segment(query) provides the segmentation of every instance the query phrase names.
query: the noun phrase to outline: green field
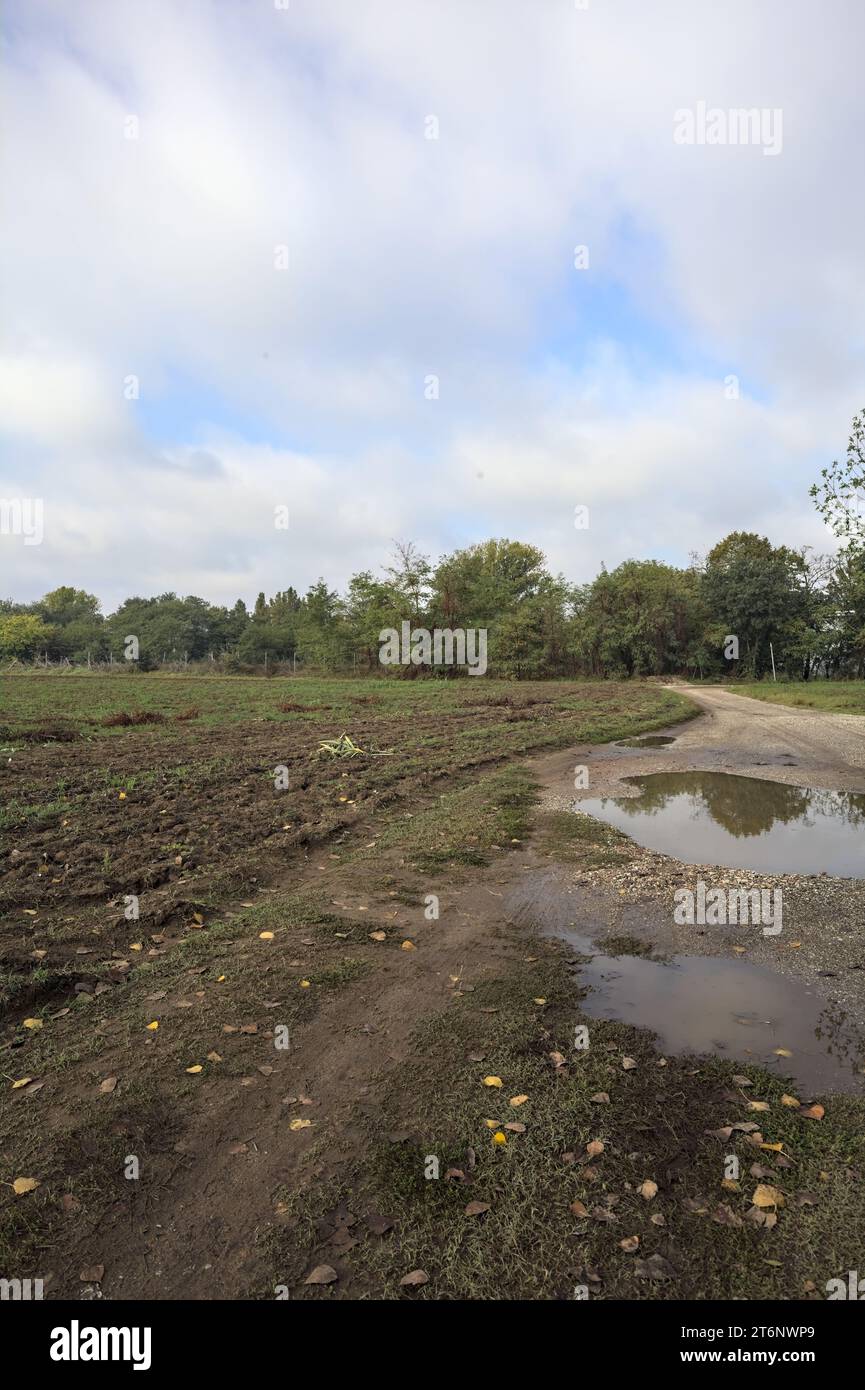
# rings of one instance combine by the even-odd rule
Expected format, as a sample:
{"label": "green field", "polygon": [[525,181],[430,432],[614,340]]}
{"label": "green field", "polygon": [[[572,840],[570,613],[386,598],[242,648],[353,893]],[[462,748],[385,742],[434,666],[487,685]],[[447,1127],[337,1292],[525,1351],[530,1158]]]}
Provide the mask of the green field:
{"label": "green field", "polygon": [[772,703],[829,712],[865,715],[865,681],[816,681],[802,682],[782,681],[778,682],[765,681],[753,683],[745,683],[729,687],[733,692]]}

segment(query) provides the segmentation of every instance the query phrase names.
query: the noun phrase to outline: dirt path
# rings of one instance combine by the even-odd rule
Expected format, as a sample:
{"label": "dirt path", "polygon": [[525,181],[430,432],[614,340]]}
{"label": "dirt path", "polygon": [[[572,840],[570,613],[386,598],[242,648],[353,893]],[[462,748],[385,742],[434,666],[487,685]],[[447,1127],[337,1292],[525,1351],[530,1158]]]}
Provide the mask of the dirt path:
{"label": "dirt path", "polygon": [[[827,1089],[862,1090],[865,1055],[865,880],[794,871],[772,874],[685,860],[606,835],[599,823],[579,817],[585,835],[598,846],[595,863],[579,863],[571,872],[559,865],[550,879],[533,881],[530,908],[532,918],[579,949],[599,952],[584,976],[607,1002],[603,1016],[639,1023],[663,1034],[669,1018],[668,1040],[681,1037],[698,1053],[711,1047],[734,1056],[746,1001],[775,1046],[795,1040],[805,1073]],[[718,688],[686,689],[702,713],[689,722],[667,729],[674,742],[661,748],[585,747],[539,760],[534,766],[544,788],[542,804],[547,811],[572,813],[585,799],[636,796],[631,778],[660,773],[711,772],[760,779],[799,787],[854,792],[865,791],[865,718],[778,708]],[[783,895],[783,932],[771,937],[752,925],[681,925],[674,916],[675,894],[684,887],[693,890],[700,879],[712,888],[780,891]],[[667,999],[670,972],[622,965],[606,957],[607,943],[628,937],[639,951],[676,964],[681,1000]],[[574,772],[580,766],[588,771],[588,786],[575,790]],[[748,1038],[747,1045],[768,1064],[769,1050]],[[694,1000],[713,1018],[710,1036]],[[689,1027],[673,1028],[670,1009],[679,1023],[690,1016]],[[700,957],[715,957],[714,964],[701,966]]]}
{"label": "dirt path", "polygon": [[561,792],[572,803],[573,763],[583,760],[591,767],[591,795],[627,794],[627,788],[614,789],[627,777],[659,771],[674,772],[695,770],[729,772],[791,784],[831,790],[865,791],[865,717],[775,707],[719,688],[672,686],[702,709],[702,716],[667,731],[675,736],[675,744],[663,749],[629,749],[613,745],[574,751],[543,761],[544,784]]}

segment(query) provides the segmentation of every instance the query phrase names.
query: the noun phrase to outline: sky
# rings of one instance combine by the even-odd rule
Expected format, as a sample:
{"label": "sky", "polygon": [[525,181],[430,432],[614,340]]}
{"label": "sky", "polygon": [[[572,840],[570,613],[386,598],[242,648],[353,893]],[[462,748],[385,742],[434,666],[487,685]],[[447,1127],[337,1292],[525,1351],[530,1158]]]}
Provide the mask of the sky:
{"label": "sky", "polygon": [[[98,594],[107,613],[129,594],[195,593],[218,604],[326,580],[340,590],[357,570],[381,570],[396,540],[411,540],[433,557],[493,535],[532,542],[574,583],[633,556],[683,564],[735,528],[827,552],[834,546],[807,493],[822,467],[844,454],[852,416],[865,405],[865,114],[861,78],[865,6],[850,0],[460,0],[6,0],[0,85],[2,221],[0,225],[0,498],[42,501],[42,543],[29,545],[10,523],[0,535],[0,595],[28,602],[63,582]],[[758,113],[734,140],[740,108]],[[575,507],[588,508],[588,526],[575,527]]]}

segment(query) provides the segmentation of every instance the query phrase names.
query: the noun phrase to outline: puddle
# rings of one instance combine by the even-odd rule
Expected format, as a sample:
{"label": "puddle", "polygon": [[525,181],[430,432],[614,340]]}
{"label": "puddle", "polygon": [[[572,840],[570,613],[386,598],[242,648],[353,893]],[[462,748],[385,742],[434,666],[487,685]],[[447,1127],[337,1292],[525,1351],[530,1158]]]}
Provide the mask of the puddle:
{"label": "puddle", "polygon": [[634,798],[591,798],[575,803],[577,808],[624,832],[646,848],[665,853],[687,864],[713,864],[774,874],[816,874],[822,872],[841,877],[865,877],[865,794],[810,789],[724,773],[691,772],[662,774],[626,779],[640,791]]}
{"label": "puddle", "polygon": [[[780,1076],[792,1076],[804,1099],[829,1091],[862,1092],[865,1080],[858,1070],[865,1065],[865,1037],[848,1025],[847,1015],[835,1004],[827,1003],[803,984],[748,962],[712,957],[675,956],[666,962],[635,956],[598,955],[589,940],[561,928],[558,933],[590,960],[579,968],[580,983],[590,988],[580,1007],[590,1017],[615,1020],[648,1029],[657,1034],[661,1051],[667,1055],[712,1053],[744,1063],[757,1063]],[[792,1058],[773,1055],[776,1047],[791,1051]]]}
{"label": "puddle", "polygon": [[648,735],[635,738],[631,740],[621,740],[616,743],[616,747],[635,748],[655,748],[665,746],[675,742],[675,738],[670,736],[656,735]]}

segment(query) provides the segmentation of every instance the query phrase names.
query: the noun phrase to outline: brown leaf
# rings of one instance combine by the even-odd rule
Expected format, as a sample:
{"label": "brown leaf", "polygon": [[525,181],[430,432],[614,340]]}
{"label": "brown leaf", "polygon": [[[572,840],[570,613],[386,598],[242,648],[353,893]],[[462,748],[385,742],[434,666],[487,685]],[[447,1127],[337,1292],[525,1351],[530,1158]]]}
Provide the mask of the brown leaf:
{"label": "brown leaf", "polygon": [[324,1285],[332,1283],[338,1279],[338,1275],[331,1265],[323,1264],[314,1268],[304,1281],[304,1285]]}
{"label": "brown leaf", "polygon": [[657,1195],[658,1187],[654,1181],[646,1179],[638,1189],[641,1196],[647,1201],[652,1199]]}
{"label": "brown leaf", "polygon": [[825,1110],[823,1106],[819,1104],[813,1104],[813,1105],[799,1109],[799,1113],[801,1117],[817,1120],[822,1119],[825,1114]]}
{"label": "brown leaf", "polygon": [[620,1248],[627,1253],[633,1253],[639,1248],[640,1240],[638,1235],[634,1235],[625,1238],[619,1242]]}
{"label": "brown leaf", "polygon": [[100,1094],[109,1094],[113,1092],[117,1084],[118,1077],[106,1077],[101,1083],[99,1087]]}
{"label": "brown leaf", "polygon": [[81,1270],[79,1278],[81,1282],[88,1283],[101,1283],[104,1273],[104,1265],[99,1265],[89,1266]]}
{"label": "brown leaf", "polygon": [[480,1215],[490,1210],[489,1204],[479,1201],[472,1201],[465,1206],[464,1210],[464,1214],[468,1216],[475,1216]]}
{"label": "brown leaf", "polygon": [[424,1285],[428,1282],[428,1275],[424,1270],[418,1269],[405,1275],[400,1281],[400,1286],[407,1287],[416,1287]]}

